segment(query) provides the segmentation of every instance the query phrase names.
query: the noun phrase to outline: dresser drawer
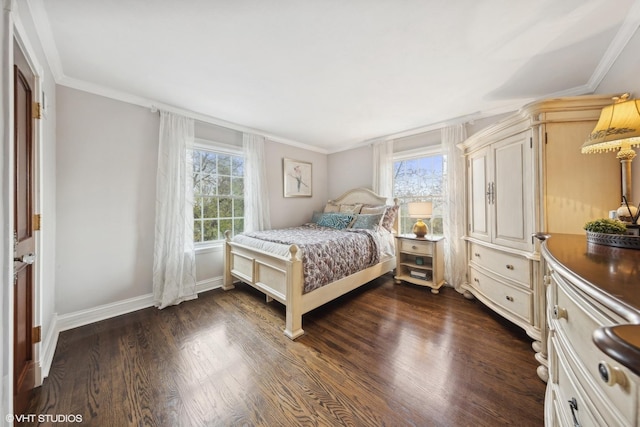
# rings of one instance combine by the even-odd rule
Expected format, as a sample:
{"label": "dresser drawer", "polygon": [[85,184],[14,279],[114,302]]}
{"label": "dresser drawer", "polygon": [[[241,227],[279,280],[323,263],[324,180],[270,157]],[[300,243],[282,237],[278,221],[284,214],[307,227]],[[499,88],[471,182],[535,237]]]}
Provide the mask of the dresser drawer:
{"label": "dresser drawer", "polygon": [[564,356],[564,353],[556,341],[552,339],[552,345],[554,349],[550,354],[551,359],[550,362],[553,366],[554,371],[555,384],[551,384],[553,395],[553,403],[554,411],[557,417],[558,425],[563,426],[575,426],[574,421],[577,421],[579,426],[600,426],[609,425],[602,418],[595,409],[592,402],[584,395],[579,381],[573,375],[567,360]]}
{"label": "dresser drawer", "polygon": [[514,315],[532,325],[532,309],[533,303],[532,292],[499,280],[489,276],[471,266],[470,269],[470,285],[475,289],[500,308]]}
{"label": "dresser drawer", "polygon": [[506,252],[492,249],[475,243],[470,243],[470,261],[475,264],[502,276],[518,282],[531,289],[531,282],[530,261],[523,257]]}
{"label": "dresser drawer", "polygon": [[409,239],[398,239],[399,244],[399,248],[401,252],[405,252],[414,253],[420,255],[433,255],[433,243],[429,241],[424,241]]}
{"label": "dresser drawer", "polygon": [[[637,384],[632,379],[632,374],[600,351],[592,341],[592,334],[597,328],[614,324],[618,322],[599,311],[598,308],[569,288],[562,279],[552,275],[556,288],[556,302],[551,308],[550,326],[554,329],[561,348],[566,345],[567,358],[578,378],[585,377],[581,381],[585,391],[596,405],[599,412],[603,414],[610,413],[610,417],[624,420],[624,424],[635,423],[635,406],[637,402]],[[605,363],[609,367],[618,369],[621,376],[625,378],[626,385],[614,384],[610,386],[605,383],[600,374],[599,367],[601,363]]]}

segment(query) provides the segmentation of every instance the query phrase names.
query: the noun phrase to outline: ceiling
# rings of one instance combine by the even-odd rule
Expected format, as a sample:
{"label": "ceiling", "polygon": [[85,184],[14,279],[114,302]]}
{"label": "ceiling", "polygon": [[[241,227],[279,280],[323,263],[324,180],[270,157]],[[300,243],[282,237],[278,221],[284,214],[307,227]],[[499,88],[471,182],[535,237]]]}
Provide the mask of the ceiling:
{"label": "ceiling", "polygon": [[478,118],[514,110],[531,101],[545,97],[591,93],[640,24],[640,0],[447,0],[181,0],[27,0],[56,83],[148,106],[168,107],[211,122],[264,134],[276,140],[305,144],[330,153],[368,141],[436,128],[446,122]]}

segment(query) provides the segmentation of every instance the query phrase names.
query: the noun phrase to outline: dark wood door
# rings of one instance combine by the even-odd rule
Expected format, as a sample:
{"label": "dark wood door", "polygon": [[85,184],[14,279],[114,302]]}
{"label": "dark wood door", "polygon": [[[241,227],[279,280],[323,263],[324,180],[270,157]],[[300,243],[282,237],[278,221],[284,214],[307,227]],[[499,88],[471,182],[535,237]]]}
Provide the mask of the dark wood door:
{"label": "dark wood door", "polygon": [[34,155],[33,106],[34,100],[32,90],[34,77],[19,49],[15,45],[14,72],[14,151],[15,155],[14,176],[14,373],[14,413],[22,414],[26,408],[31,392],[35,385],[35,369],[33,343],[33,302],[34,274],[33,261],[35,256],[34,217]]}

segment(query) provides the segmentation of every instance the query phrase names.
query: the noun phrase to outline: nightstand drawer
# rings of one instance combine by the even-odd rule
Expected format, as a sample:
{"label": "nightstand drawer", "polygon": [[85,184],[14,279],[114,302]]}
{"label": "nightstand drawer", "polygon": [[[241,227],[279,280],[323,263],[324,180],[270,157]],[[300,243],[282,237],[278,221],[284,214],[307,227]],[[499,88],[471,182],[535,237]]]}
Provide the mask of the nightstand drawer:
{"label": "nightstand drawer", "polygon": [[421,255],[433,255],[433,243],[429,241],[425,241],[405,239],[398,239],[398,241],[400,248],[399,248],[401,252],[406,252],[413,253]]}
{"label": "nightstand drawer", "polygon": [[530,269],[530,261],[520,256],[501,251],[494,250],[474,243],[470,244],[470,261],[475,264],[500,275],[523,284],[528,288],[531,288]]}

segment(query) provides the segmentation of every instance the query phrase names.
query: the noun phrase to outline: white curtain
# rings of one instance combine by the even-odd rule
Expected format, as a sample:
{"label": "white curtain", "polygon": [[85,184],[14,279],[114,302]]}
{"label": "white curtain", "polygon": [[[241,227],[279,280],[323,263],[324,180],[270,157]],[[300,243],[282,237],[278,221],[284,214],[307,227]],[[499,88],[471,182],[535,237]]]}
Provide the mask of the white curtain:
{"label": "white curtain", "polygon": [[391,198],[393,197],[393,140],[383,141],[373,144],[373,191],[379,195]]}
{"label": "white curtain", "polygon": [[265,139],[263,136],[244,133],[243,138],[244,172],[244,231],[257,231],[271,229],[269,209],[269,203],[266,171],[265,146]]}
{"label": "white curtain", "polygon": [[460,291],[460,286],[464,283],[466,275],[466,256],[465,241],[463,241],[465,220],[465,162],[462,150],[456,146],[466,139],[466,128],[464,123],[441,129],[442,152],[446,155],[447,171],[444,192],[444,205],[443,220],[445,257],[445,279],[448,284]]}
{"label": "white curtain", "polygon": [[195,268],[195,258],[193,236],[193,177],[192,155],[194,139],[194,120],[167,112],[161,111],[156,196],[156,213],[153,275],[154,303],[160,309],[192,299],[197,298]]}

